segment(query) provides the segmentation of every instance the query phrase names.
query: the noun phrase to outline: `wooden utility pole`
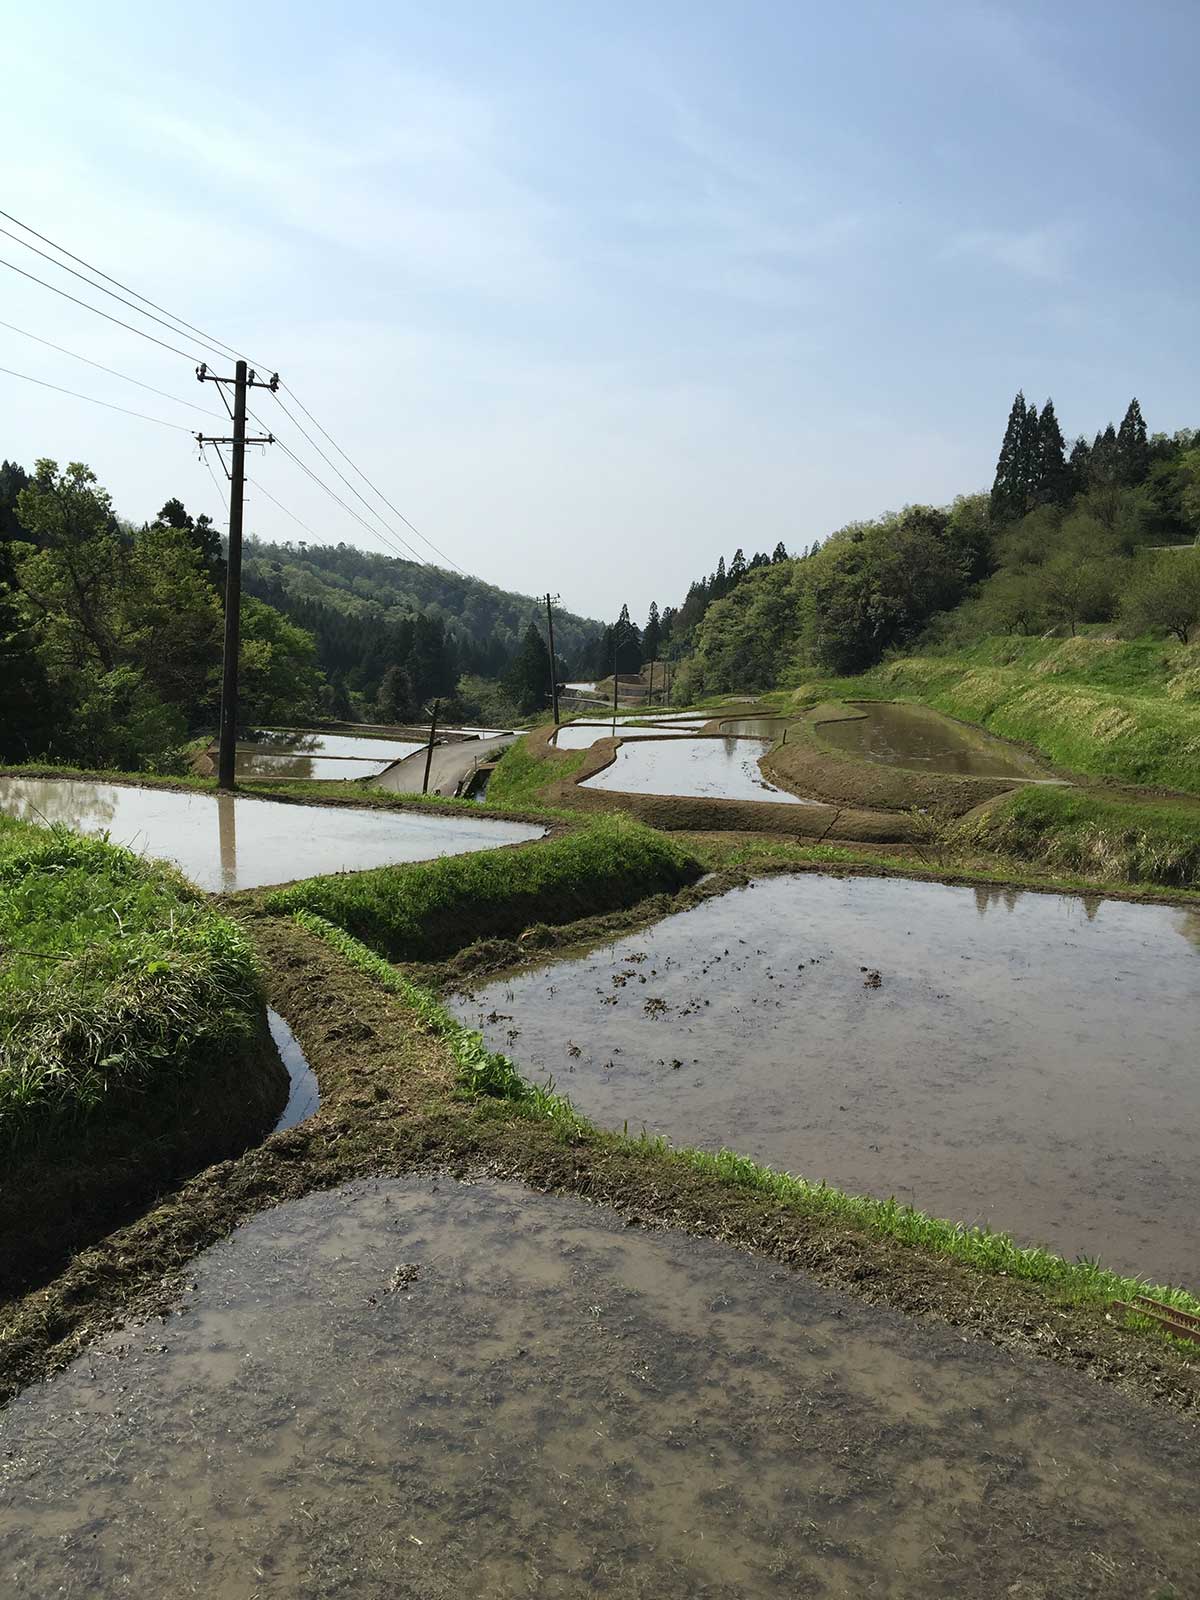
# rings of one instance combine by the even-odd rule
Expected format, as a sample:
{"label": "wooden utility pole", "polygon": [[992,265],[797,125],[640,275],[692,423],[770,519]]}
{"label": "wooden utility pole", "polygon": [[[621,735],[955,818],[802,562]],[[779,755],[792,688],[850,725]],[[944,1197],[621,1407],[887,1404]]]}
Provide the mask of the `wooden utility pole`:
{"label": "wooden utility pole", "polygon": [[422,794],[427,795],[432,757],[434,747],[440,701],[436,698],[433,703],[431,724],[427,747],[422,788]]}
{"label": "wooden utility pole", "polygon": [[652,711],[653,707],[654,679],[654,673],[655,663],[653,659],[650,664],[650,671],[649,686],[647,696],[647,705]]}
{"label": "wooden utility pole", "polygon": [[551,593],[545,595],[548,626],[550,665],[551,697],[553,712],[553,721],[556,728],[559,724],[559,706],[552,609],[552,598]]}
{"label": "wooden utility pole", "polygon": [[259,381],[244,360],[237,360],[233,379],[210,374],[205,363],[196,368],[198,380],[234,385],[233,435],[222,439],[196,434],[201,449],[207,444],[232,446],[231,468],[227,469],[230,490],[223,668],[218,747],[218,789],[225,791],[235,789],[238,710],[238,685],[245,445],[274,443],[273,435],[246,438],[247,389],[255,386],[277,390],[279,379],[277,373],[267,382]]}

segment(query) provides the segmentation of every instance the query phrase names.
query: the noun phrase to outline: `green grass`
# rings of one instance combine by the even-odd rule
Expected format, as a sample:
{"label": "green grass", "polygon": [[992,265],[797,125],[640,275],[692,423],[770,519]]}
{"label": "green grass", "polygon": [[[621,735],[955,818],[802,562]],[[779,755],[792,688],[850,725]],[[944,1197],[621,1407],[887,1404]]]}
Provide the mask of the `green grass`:
{"label": "green grass", "polygon": [[549,785],[574,776],[584,764],[590,753],[587,749],[560,753],[553,758],[534,756],[527,740],[522,739],[503,752],[489,783],[486,798],[487,805],[503,809],[525,810],[542,804],[542,793]]}
{"label": "green grass", "polygon": [[0,1150],[10,1152],[42,1137],[57,1137],[113,1105],[143,1094],[188,1067],[200,1047],[223,1048],[248,1036],[262,1010],[257,969],[248,939],[173,870],[97,839],[80,837],[61,827],[43,829],[7,823],[0,831]]}
{"label": "green grass", "polygon": [[898,657],[857,678],[807,679],[798,694],[805,701],[827,698],[911,698],[1035,747],[1060,766],[1079,773],[1200,793],[1200,650],[1148,640],[1119,641],[1083,636],[1060,640],[991,638],[958,653]]}
{"label": "green grass", "polygon": [[1111,1271],[1090,1260],[1069,1261],[1049,1250],[1017,1244],[1009,1234],[932,1217],[899,1201],[854,1194],[765,1166],[732,1150],[707,1151],[674,1147],[662,1138],[645,1134],[635,1137],[598,1130],[550,1085],[542,1089],[527,1083],[511,1058],[487,1051],[481,1036],[455,1020],[432,994],[407,979],[370,950],[322,918],[300,911],[295,920],[333,945],[346,960],[396,994],[413,1009],[424,1029],[447,1040],[457,1061],[460,1093],[508,1102],[516,1113],[552,1122],[564,1138],[606,1144],[668,1166],[679,1164],[740,1192],[762,1195],[797,1215],[840,1221],[868,1234],[959,1261],[979,1271],[1040,1284],[1068,1302],[1102,1304],[1143,1294],[1200,1315],[1200,1300],[1182,1288],[1159,1285]]}
{"label": "green grass", "polygon": [[676,890],[701,875],[697,860],[669,837],[619,814],[603,815],[564,835],[534,844],[308,880],[268,895],[266,909],[286,913],[301,910],[315,912],[393,960],[439,959],[481,938],[513,936],[536,922],[559,924],[602,912],[625,908],[654,893]]}
{"label": "green grass", "polygon": [[1169,801],[1128,801],[1080,788],[1028,787],[1004,799],[977,818],[971,818],[954,829],[958,839],[1011,860],[1030,862],[1049,871],[1076,874],[1098,882],[1152,883],[1170,887],[1200,888],[1200,806]]}

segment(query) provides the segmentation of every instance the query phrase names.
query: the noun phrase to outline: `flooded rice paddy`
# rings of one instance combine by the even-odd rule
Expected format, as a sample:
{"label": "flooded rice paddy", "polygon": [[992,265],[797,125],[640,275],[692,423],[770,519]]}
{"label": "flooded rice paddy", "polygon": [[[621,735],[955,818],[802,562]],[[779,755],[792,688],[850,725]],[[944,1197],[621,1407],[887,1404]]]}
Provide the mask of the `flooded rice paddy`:
{"label": "flooded rice paddy", "polygon": [[176,863],[197,886],[213,892],[226,892],[284,882],[302,877],[472,852],[541,837],[546,830],[535,825],[471,817],[294,805],[251,797],[192,793],[69,779],[36,779],[0,775],[0,810],[32,822],[61,823],[86,834],[108,832],[113,842]]}
{"label": "flooded rice paddy", "polygon": [[539,1082],[551,1077],[585,1114],[607,1127],[646,1128],[681,1144],[730,1149],[850,1191],[896,1197],[934,1215],[981,1224],[1155,1279],[1200,1286],[1195,1130],[1200,1122],[1200,913],[1176,908],[895,880],[800,875],[761,880],[576,960],[556,963],[455,999],[454,1010]]}
{"label": "flooded rice paddy", "polygon": [[720,726],[721,731],[732,735],[762,738],[773,742],[781,738],[785,730],[793,719],[778,717],[753,717],[737,718],[721,721]]}
{"label": "flooded rice paddy", "polygon": [[770,747],[769,741],[725,737],[663,738],[658,742],[639,742],[618,746],[614,762],[584,782],[583,787],[642,794],[782,802],[792,804],[817,804],[772,786],[762,775],[757,763]]}
{"label": "flooded rice paddy", "polygon": [[704,726],[704,721],[671,724],[641,725],[610,721],[606,722],[577,722],[563,726],[552,737],[551,742],[559,749],[586,749],[603,738],[619,737],[624,740],[644,738],[661,738],[678,730],[690,731]]}
{"label": "flooded rice paddy", "polygon": [[863,716],[819,723],[818,738],[849,754],[881,763],[953,775],[987,778],[1030,778],[1039,775],[1036,762],[979,729],[967,729],[927,707],[865,702],[856,706]]}
{"label": "flooded rice paddy", "polygon": [[238,778],[272,778],[296,780],[345,780],[370,778],[377,775],[389,765],[420,748],[418,742],[291,730],[264,730],[237,745],[236,774]]}
{"label": "flooded rice paddy", "polygon": [[279,1132],[298,1125],[319,1110],[320,1098],[318,1081],[290,1027],[282,1016],[271,1008],[267,1008],[266,1015],[271,1036],[289,1077],[289,1094],[287,1102],[272,1131]]}
{"label": "flooded rice paddy", "polygon": [[62,1374],[15,1400],[0,1417],[0,1546],[6,1597],[170,1595],[171,1600],[299,1600],[613,1595],[629,1600],[837,1597],[1149,1596],[1194,1574],[1200,1518],[1200,1453],[1193,1428],[1035,1357],[1017,1357],[826,1290],[761,1259],[679,1233],[631,1230],[609,1212],[502,1184],[388,1180],[310,1196],[261,1215],[194,1262],[180,1314],[106,1336]]}

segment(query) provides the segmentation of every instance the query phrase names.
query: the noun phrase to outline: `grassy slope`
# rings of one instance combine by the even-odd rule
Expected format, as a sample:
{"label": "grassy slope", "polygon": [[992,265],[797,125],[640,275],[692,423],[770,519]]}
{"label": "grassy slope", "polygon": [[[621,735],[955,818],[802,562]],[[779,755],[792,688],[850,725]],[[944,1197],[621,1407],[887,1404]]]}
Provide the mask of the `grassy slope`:
{"label": "grassy slope", "polygon": [[0,832],[0,1146],[6,1152],[72,1128],[103,1112],[108,1102],[142,1094],[162,1078],[183,1071],[199,1049],[223,1050],[252,1034],[262,1002],[250,943],[235,925],[217,913],[174,871],[99,840],[82,838],[67,831],[7,823]]}
{"label": "grassy slope", "polygon": [[990,638],[957,654],[898,657],[857,678],[809,682],[798,693],[805,700],[843,696],[912,698],[1006,736],[1032,744],[1059,765],[1096,777],[1200,793],[1200,651],[1148,640],[1124,642],[1083,636],[1065,640]]}
{"label": "grassy slope", "polygon": [[570,833],[535,844],[306,881],[267,896],[267,909],[283,912],[312,911],[365,940],[392,959],[436,959],[480,938],[514,935],[535,922],[561,923],[601,911],[623,908],[659,891],[676,889],[698,877],[702,869],[694,857],[664,835],[620,815],[605,815]]}

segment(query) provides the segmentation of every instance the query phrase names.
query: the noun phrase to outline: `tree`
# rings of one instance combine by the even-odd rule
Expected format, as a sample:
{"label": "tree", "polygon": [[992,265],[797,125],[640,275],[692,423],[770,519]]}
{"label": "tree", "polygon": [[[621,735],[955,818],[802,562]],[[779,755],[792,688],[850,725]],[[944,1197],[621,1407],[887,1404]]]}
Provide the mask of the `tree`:
{"label": "tree", "polygon": [[1146,426],[1137,397],[1131,400],[1116,436],[1115,464],[1117,481],[1125,487],[1136,487],[1146,480],[1150,467],[1150,455]]}
{"label": "tree", "polygon": [[734,554],[728,570],[728,584],[730,589],[734,588],[745,577],[747,570],[747,564],[743,550],[739,547]]}
{"label": "tree", "polygon": [[658,659],[662,637],[660,616],[656,602],[650,602],[647,624],[643,634],[643,649],[646,660],[653,661]]}
{"label": "tree", "polygon": [[1119,462],[1116,431],[1110,422],[1105,430],[1096,434],[1091,450],[1089,469],[1089,487],[1104,487],[1119,484]]}
{"label": "tree", "polygon": [[1037,431],[1036,472],[1031,487],[1031,501],[1036,504],[1065,504],[1070,497],[1070,477],[1067,466],[1064,440],[1051,399],[1047,399],[1041,413]]}
{"label": "tree", "polygon": [[1085,438],[1081,436],[1075,440],[1071,450],[1068,465],[1068,488],[1071,496],[1085,491],[1090,479],[1091,447]]}
{"label": "tree", "polygon": [[162,507],[156,520],[157,524],[175,529],[186,534],[199,555],[205,572],[213,586],[223,597],[226,581],[226,564],[223,556],[220,534],[206,513],[193,520],[180,499],[171,497]]}
{"label": "tree", "polygon": [[1110,563],[1080,560],[1074,552],[1064,550],[1046,562],[1040,573],[1046,612],[1053,621],[1068,625],[1073,638],[1076,634],[1078,625],[1083,622],[1101,620],[1112,614],[1114,593],[1113,574]]}
{"label": "tree", "polygon": [[779,541],[776,546],[772,554],[771,559],[772,563],[778,563],[789,559],[787,551],[783,541]]}
{"label": "tree", "polygon": [[630,618],[627,604],[623,605],[617,622],[612,629],[612,647],[616,673],[633,674],[639,672],[643,659],[642,641],[640,631]]}
{"label": "tree", "polygon": [[267,605],[249,596],[243,596],[241,614],[241,646],[239,656],[239,720],[243,726],[287,720],[299,720],[316,713],[324,681],[316,663],[316,649],[313,637]]}
{"label": "tree", "polygon": [[1027,509],[1028,461],[1030,434],[1028,410],[1023,392],[1019,390],[1012,404],[996,467],[990,502],[992,521],[999,523],[1009,522],[1023,515]]}
{"label": "tree", "polygon": [[1133,575],[1123,598],[1120,615],[1123,631],[1129,636],[1162,629],[1186,645],[1194,628],[1200,623],[1200,551],[1187,549],[1142,556],[1135,561]]}
{"label": "tree", "polygon": [[503,680],[503,689],[522,716],[530,715],[544,706],[549,692],[550,670],[549,652],[537,626],[531,621],[527,626],[518,651]]}

